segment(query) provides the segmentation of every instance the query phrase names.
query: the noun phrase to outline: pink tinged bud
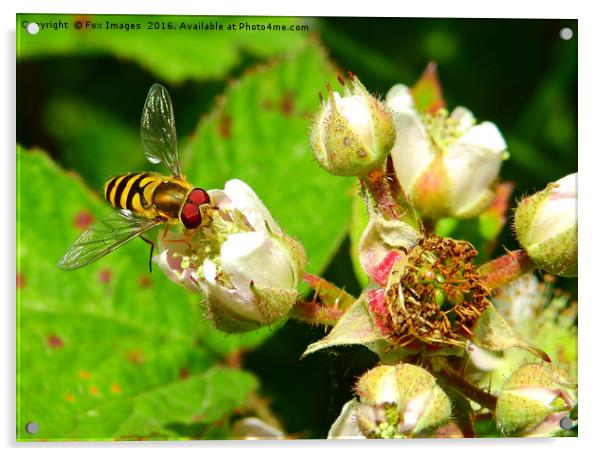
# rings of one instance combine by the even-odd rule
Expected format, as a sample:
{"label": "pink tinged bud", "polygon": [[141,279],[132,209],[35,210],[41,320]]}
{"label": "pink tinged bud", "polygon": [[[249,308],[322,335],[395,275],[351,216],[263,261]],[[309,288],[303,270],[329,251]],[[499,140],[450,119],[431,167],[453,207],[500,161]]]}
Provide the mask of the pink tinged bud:
{"label": "pink tinged bud", "polygon": [[451,417],[451,403],[432,375],[424,369],[410,364],[398,364],[394,366],[378,366],[364,374],[358,382],[356,389],[360,404],[356,413],[356,420],[363,434],[369,437],[387,438],[402,437],[409,437],[429,430],[433,430],[449,421]]}
{"label": "pink tinged bud", "polygon": [[561,431],[560,420],[568,415],[575,402],[568,392],[576,387],[565,379],[563,375],[549,364],[527,364],[516,370],[503,386],[498,398],[496,408],[496,421],[498,429],[506,435],[542,437],[555,435]]}
{"label": "pink tinged bud", "polygon": [[574,173],[548,185],[546,189],[525,198],[518,204],[515,213],[515,227],[516,235],[521,245],[526,251],[533,262],[541,269],[552,274],[569,277],[577,276],[577,174]]}
{"label": "pink tinged bud", "polygon": [[397,139],[391,153],[397,178],[404,189],[412,199],[418,210],[427,216],[435,219],[447,216],[463,218],[473,217],[484,211],[494,199],[493,186],[497,178],[506,149],[506,143],[495,125],[489,122],[477,125],[472,112],[459,106],[450,115],[443,109],[434,114],[419,114],[416,110],[408,88],[398,84],[388,92],[386,104],[392,112],[397,132]]}

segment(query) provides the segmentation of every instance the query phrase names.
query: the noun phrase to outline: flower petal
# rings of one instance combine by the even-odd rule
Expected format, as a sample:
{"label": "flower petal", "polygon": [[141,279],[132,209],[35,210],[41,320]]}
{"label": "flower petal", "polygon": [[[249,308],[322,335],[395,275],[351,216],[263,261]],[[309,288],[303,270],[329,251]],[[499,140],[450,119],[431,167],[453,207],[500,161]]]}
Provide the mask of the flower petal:
{"label": "flower petal", "polygon": [[263,288],[296,288],[293,260],[290,255],[286,252],[284,247],[263,232],[233,233],[223,244],[221,250],[222,267],[236,289],[250,291],[250,283],[254,282],[255,286]]}
{"label": "flower petal", "polygon": [[452,196],[452,205],[456,213],[461,213],[472,207],[478,202],[485,206],[493,199],[494,194],[490,188],[499,174],[502,161],[502,155],[506,148],[506,143],[495,125],[489,122],[485,122],[479,125],[472,127],[454,143],[450,146],[444,159],[446,168],[451,182]]}
{"label": "flower petal", "polygon": [[471,111],[466,108],[460,106],[456,107],[451,113],[449,117],[459,122],[457,128],[461,133],[465,133],[470,128],[474,126],[476,122],[475,118]]}
{"label": "flower petal", "polygon": [[401,185],[406,192],[410,191],[415,180],[429,164],[434,158],[436,154],[430,144],[427,132],[420,118],[416,112],[412,110],[399,110],[394,106],[388,106],[392,113],[393,119],[396,129],[396,141],[391,151],[394,166],[396,175]]}
{"label": "flower petal", "polygon": [[346,119],[349,125],[358,136],[362,144],[367,145],[370,150],[373,150],[375,145],[374,131],[373,127],[372,116],[368,106],[361,95],[356,95],[341,97],[335,91],[334,95],[337,109]]}
{"label": "flower petal", "polygon": [[247,285],[247,290],[233,289],[228,288],[219,282],[216,264],[211,259],[206,259],[203,264],[203,273],[205,280],[203,283],[207,298],[212,307],[216,307],[238,318],[242,318],[250,321],[261,322],[261,315],[254,302],[252,294]]}
{"label": "flower petal", "polygon": [[357,409],[359,402],[355,399],[353,399],[344,404],[340,414],[332,425],[329,431],[328,436],[329,439],[342,438],[357,439],[361,439],[365,438],[362,433],[357,423],[356,417]]}
{"label": "flower petal", "polygon": [[388,92],[385,98],[386,105],[390,110],[398,112],[407,111],[411,111],[416,112],[414,101],[411,91],[408,87],[402,84],[395,84]]}
{"label": "flower petal", "polygon": [[532,230],[533,235],[531,241],[535,245],[552,238],[574,227],[577,223],[577,174],[573,173],[557,181],[558,187],[554,188],[548,200],[542,206],[535,219]]}
{"label": "flower petal", "polygon": [[263,203],[259,198],[252,188],[241,180],[237,179],[233,179],[225,183],[224,192],[230,200],[233,207],[241,211],[251,225],[256,231],[263,232],[267,232],[265,224],[269,225],[271,231],[275,233],[281,233],[281,229],[275,221]]}

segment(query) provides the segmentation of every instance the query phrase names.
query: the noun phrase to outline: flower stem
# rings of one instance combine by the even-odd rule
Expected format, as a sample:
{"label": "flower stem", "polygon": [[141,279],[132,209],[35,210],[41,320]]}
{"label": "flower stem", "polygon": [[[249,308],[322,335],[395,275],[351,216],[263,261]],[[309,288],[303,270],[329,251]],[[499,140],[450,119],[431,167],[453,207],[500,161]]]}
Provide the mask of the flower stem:
{"label": "flower stem", "polygon": [[491,289],[500,288],[519,278],[520,276],[533,270],[535,265],[524,250],[521,249],[509,252],[504,255],[481,266],[479,270],[483,278],[483,283]]}
{"label": "flower stem", "polygon": [[470,383],[459,373],[448,366],[442,369],[437,373],[444,382],[466,397],[478,403],[491,411],[495,411],[497,400],[497,396],[482,389]]}
{"label": "flower stem", "polygon": [[298,301],[291,312],[290,317],[305,323],[317,325],[334,326],[345,312],[340,309],[326,307],[315,301]]}

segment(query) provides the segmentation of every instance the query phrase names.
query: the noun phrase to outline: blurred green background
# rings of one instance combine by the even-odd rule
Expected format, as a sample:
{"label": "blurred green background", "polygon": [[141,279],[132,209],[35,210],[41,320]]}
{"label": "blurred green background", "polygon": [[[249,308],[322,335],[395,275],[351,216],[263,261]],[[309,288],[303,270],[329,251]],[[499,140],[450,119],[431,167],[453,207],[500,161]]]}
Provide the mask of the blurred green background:
{"label": "blurred green background", "polygon": [[[248,406],[250,393],[264,398],[287,432],[299,437],[322,438],[351,394],[355,378],[376,362],[376,357],[364,348],[344,348],[299,358],[307,345],[324,335],[324,329],[291,322],[244,336],[219,334],[203,319],[199,299],[155,273],[147,274],[147,245],[136,241],[87,268],[69,273],[57,270],[56,262],[89,219],[104,216],[110,210],[99,196],[104,181],[115,174],[153,168],[144,160],[139,139],[139,120],[146,93],[154,81],[166,86],[173,99],[183,168],[190,181],[205,188],[218,188],[229,178],[239,177],[251,184],[285,230],[301,239],[308,251],[310,272],[319,273],[356,295],[361,289],[352,264],[348,232],[354,188],[352,180],[331,177],[312,160],[308,137],[309,126],[325,81],[334,82],[337,72],[352,70],[373,93],[384,95],[394,83],[414,84],[429,61],[436,60],[448,107],[467,106],[479,120],[495,121],[507,140],[511,157],[503,166],[502,179],[516,183],[513,200],[577,169],[577,20],[499,20],[363,18],[245,18],[21,15],[17,17],[17,67],[18,215],[18,439],[52,439],[224,438],[235,417],[260,413],[262,408]],[[179,31],[180,23],[258,24],[264,31]],[[67,21],[69,29],[43,30],[34,36],[25,33],[24,22]],[[499,250],[517,248],[508,225],[502,233]],[[106,30],[105,24],[141,24],[141,30]],[[103,23],[103,29],[73,29],[73,21]],[[40,431],[33,436],[23,430],[28,422],[37,421]],[[558,283],[576,296],[576,279]],[[572,40],[562,40],[558,32],[567,26],[573,30]],[[273,30],[277,27],[304,26],[298,31]],[[471,225],[460,227],[470,239]]]}

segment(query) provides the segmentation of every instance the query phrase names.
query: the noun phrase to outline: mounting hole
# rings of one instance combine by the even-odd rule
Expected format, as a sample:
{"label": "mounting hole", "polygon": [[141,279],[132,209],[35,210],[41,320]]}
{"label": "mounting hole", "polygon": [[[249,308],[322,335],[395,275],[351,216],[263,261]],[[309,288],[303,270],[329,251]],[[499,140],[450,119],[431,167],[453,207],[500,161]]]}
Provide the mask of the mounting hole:
{"label": "mounting hole", "polygon": [[570,40],[573,36],[573,32],[571,28],[565,27],[566,28],[562,28],[559,33],[560,38],[564,40]]}
{"label": "mounting hole", "polygon": [[34,434],[38,433],[39,429],[39,426],[37,422],[33,421],[32,422],[28,422],[25,426],[25,428],[26,432],[30,434]]}
{"label": "mounting hole", "polygon": [[38,24],[34,22],[27,24],[26,29],[27,33],[31,35],[35,35],[39,32],[40,28]]}
{"label": "mounting hole", "polygon": [[567,430],[572,429],[574,425],[572,420],[568,417],[565,417],[560,420],[560,426],[563,430]]}

